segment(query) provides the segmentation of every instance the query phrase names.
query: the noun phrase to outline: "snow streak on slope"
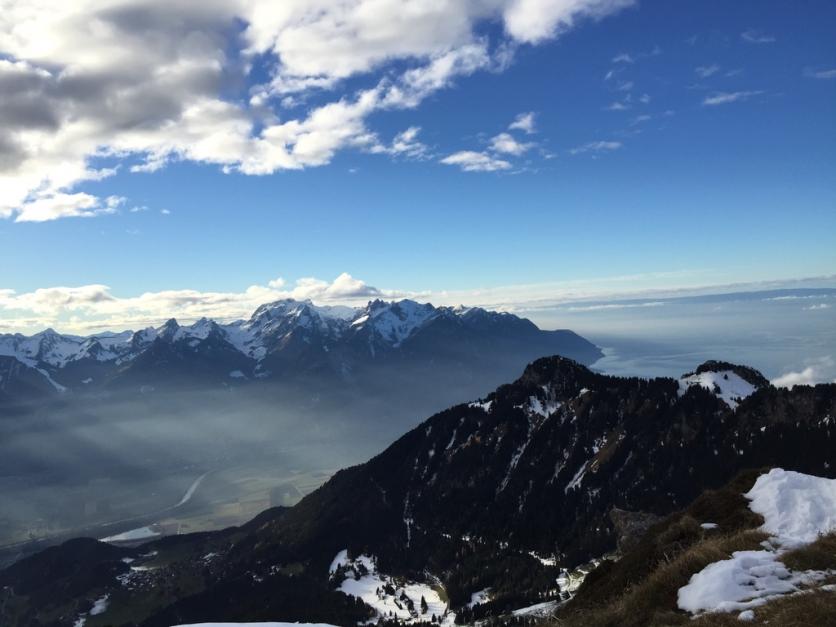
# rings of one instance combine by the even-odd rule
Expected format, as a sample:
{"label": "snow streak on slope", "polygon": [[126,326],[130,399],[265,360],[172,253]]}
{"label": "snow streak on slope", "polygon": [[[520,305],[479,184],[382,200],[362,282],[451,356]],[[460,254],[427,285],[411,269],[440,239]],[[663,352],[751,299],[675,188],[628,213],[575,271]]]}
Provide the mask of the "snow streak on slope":
{"label": "snow streak on slope", "polygon": [[779,559],[786,550],[809,544],[821,535],[836,529],[836,481],[773,468],[769,473],[760,476],[751,490],[743,496],[751,500],[750,509],[764,517],[765,522],[761,529],[772,536],[762,551],[737,551],[729,559],[713,563],[691,577],[689,583],[678,591],[678,607],[692,613],[741,611],[740,619],[747,620],[751,609],[762,605],[775,597],[800,591],[802,587],[820,581],[832,573],[817,571],[794,572],[788,569]]}

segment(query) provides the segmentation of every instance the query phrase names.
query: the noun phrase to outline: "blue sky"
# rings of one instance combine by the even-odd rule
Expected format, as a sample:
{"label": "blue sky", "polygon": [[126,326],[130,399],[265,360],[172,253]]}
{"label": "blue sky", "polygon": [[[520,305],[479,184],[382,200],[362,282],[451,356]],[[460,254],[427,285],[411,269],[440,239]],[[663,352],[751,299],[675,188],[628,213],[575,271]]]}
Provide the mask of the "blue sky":
{"label": "blue sky", "polygon": [[[319,296],[325,299],[373,294],[437,296],[449,292],[476,303],[481,288],[515,287],[504,300],[527,299],[515,286],[538,285],[585,293],[584,282],[611,293],[836,275],[836,6],[831,2],[666,1],[578,0],[579,10],[547,34],[514,31],[507,13],[468,17],[469,39],[455,45],[482,45],[490,59],[444,76],[443,85],[422,92],[410,106],[376,106],[362,115],[359,130],[318,161],[256,175],[241,172],[242,157],[225,164],[214,152],[206,159],[178,146],[154,172],[131,172],[130,166],[148,162],[161,137],[113,139],[110,156],[81,151],[85,168],[119,168],[113,174],[31,184],[0,225],[0,317],[21,328],[56,314],[58,295],[45,306],[31,296],[37,289],[106,286],[104,299],[171,290],[240,294],[249,286],[292,286],[301,277],[316,277],[326,282],[348,272],[364,289]],[[344,76],[294,70],[292,78],[328,78],[328,86],[275,93],[266,109],[279,120],[305,119],[328,103],[352,101],[384,80],[397,81],[411,69],[426,67],[452,46],[442,41],[425,54],[389,55]],[[239,103],[291,63],[274,50],[249,58],[254,70],[235,72],[243,51],[239,33],[228,37],[220,101]],[[0,58],[57,73],[87,60],[44,58],[6,36],[0,38]],[[89,206],[57,209],[53,199],[63,194]],[[393,137],[417,127],[404,150],[394,149]],[[210,117],[207,128],[189,129],[189,140],[217,129]],[[494,171],[465,171],[461,164],[488,164]],[[549,0],[531,1],[529,11],[548,10]],[[506,132],[512,143],[502,151],[494,138]],[[86,318],[90,301],[73,309],[73,317]],[[305,50],[285,52],[301,68]],[[273,122],[261,118],[249,132],[254,135]],[[531,123],[508,127],[527,112]],[[113,135],[100,135],[95,143],[107,146]],[[245,114],[256,118],[251,99]],[[71,106],[57,96],[56,108]],[[71,21],[52,28],[71,30]]]}

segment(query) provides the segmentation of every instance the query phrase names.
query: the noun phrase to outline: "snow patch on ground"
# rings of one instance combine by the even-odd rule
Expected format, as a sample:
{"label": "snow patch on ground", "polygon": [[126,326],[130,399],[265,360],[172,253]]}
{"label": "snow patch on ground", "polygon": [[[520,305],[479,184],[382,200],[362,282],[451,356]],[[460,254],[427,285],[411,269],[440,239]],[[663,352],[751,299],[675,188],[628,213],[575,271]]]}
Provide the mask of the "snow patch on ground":
{"label": "snow patch on ground", "polygon": [[554,556],[548,557],[544,557],[540,555],[534,551],[529,551],[528,554],[535,559],[545,566],[549,566],[552,567],[557,565],[557,561]]}
{"label": "snow patch on ground", "polygon": [[543,418],[547,418],[561,407],[561,402],[549,400],[542,401],[535,396],[530,396],[529,401],[528,408],[530,412],[542,416]]}
{"label": "snow patch on ground", "polygon": [[760,529],[772,535],[764,551],[737,551],[728,559],[713,563],[691,577],[689,583],[678,590],[678,607],[691,613],[741,611],[740,619],[749,621],[747,611],[764,604],[775,597],[799,592],[803,587],[820,581],[832,573],[817,571],[792,572],[778,558],[788,550],[811,543],[821,535],[836,529],[836,480],[817,477],[774,468],[768,473],[760,476],[751,490],[743,496],[751,500],[750,509],[764,517],[765,523]]}
{"label": "snow patch on ground", "polygon": [[486,401],[484,402],[472,402],[468,404],[469,407],[474,408],[478,408],[482,409],[486,413],[490,413],[491,408],[494,401]]}
{"label": "snow patch on ground", "polygon": [[761,529],[773,536],[786,548],[798,544],[807,544],[816,540],[818,536],[836,528],[836,480],[817,477],[776,468],[758,478],[754,486],[745,496],[751,501],[750,509],[764,517],[765,523]]}
{"label": "snow patch on ground", "polygon": [[732,409],[736,408],[741,401],[756,391],[756,387],[732,371],[728,370],[716,372],[705,372],[688,376],[679,380],[679,396],[684,395],[691,386],[698,385],[714,393]]}
{"label": "snow patch on ground", "polygon": [[109,595],[105,594],[94,602],[93,606],[87,614],[79,615],[73,623],[73,627],[83,627],[86,623],[88,616],[93,616],[101,614],[105,612],[108,605]]}
{"label": "snow patch on ground", "polygon": [[336,555],[329,568],[329,575],[333,575],[337,571],[339,567],[348,565],[350,561],[348,558],[348,550],[342,550]]}
{"label": "snow patch on ground", "polygon": [[778,558],[774,551],[763,550],[759,551],[739,551],[734,553],[731,559],[719,561],[709,565],[690,579],[689,584],[678,591],[678,606],[682,609],[695,614],[706,611],[725,612],[745,610],[763,605],[774,597],[798,591],[800,585],[812,583],[825,577],[825,573],[805,572],[791,572]]}
{"label": "snow patch on ground", "polygon": [[[377,569],[377,560],[372,556],[362,555],[350,560],[347,549],[339,552],[332,562],[329,572],[332,578],[341,579],[338,590],[360,599],[375,610],[379,619],[396,619],[405,623],[415,623],[429,621],[433,615],[441,619],[441,625],[453,625],[455,617],[454,613],[448,611],[447,604],[441,598],[438,592],[429,585],[394,577],[381,573]],[[421,597],[426,601],[427,611],[422,612]]]}
{"label": "snow patch on ground", "polygon": [[106,610],[108,605],[109,595],[105,594],[105,595],[95,601],[93,606],[89,613],[91,615],[98,615],[104,613]]}
{"label": "snow patch on ground", "polygon": [[490,588],[485,588],[485,589],[472,593],[470,602],[467,605],[467,607],[472,609],[474,607],[486,603],[490,601]]}

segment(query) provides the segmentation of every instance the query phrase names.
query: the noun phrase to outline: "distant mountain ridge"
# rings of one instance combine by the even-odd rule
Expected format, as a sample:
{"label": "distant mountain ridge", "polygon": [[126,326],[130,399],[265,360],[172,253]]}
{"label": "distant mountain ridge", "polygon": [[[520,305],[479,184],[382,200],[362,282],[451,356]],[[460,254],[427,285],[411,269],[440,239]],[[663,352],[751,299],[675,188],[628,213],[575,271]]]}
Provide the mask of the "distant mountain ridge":
{"label": "distant mountain ridge", "polygon": [[602,356],[598,348],[570,331],[541,331],[530,321],[513,315],[478,308],[438,307],[409,300],[393,302],[371,301],[364,307],[317,306],[310,301],[285,300],[262,305],[247,319],[224,324],[205,318],[184,326],[172,318],[157,328],[82,336],[60,334],[51,329],[29,336],[18,334],[0,335],[0,374],[5,366],[7,372],[0,380],[0,396],[11,389],[15,380],[39,380],[40,387],[57,393],[68,389],[81,390],[102,385],[160,384],[181,377],[229,384],[275,377],[295,377],[311,373],[349,379],[369,365],[403,363],[421,360],[467,362],[485,357],[500,358],[503,352],[522,352],[527,360],[555,352],[589,363]]}

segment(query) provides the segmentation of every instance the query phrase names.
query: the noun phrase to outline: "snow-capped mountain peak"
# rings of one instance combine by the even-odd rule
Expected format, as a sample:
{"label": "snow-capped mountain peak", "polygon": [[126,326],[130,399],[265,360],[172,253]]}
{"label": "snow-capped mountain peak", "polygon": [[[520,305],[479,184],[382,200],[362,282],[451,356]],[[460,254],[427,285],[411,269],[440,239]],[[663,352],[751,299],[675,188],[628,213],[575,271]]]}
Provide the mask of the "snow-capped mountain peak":
{"label": "snow-capped mountain peak", "polygon": [[161,376],[164,369],[186,374],[196,367],[199,372],[243,372],[248,378],[293,377],[312,369],[346,378],[373,360],[378,362],[396,354],[413,355],[413,351],[400,351],[405,343],[415,343],[424,360],[440,345],[473,359],[475,330],[488,345],[496,335],[519,343],[520,349],[534,357],[557,351],[585,357],[599,354],[595,347],[570,332],[541,332],[531,321],[478,308],[437,307],[407,299],[399,301],[372,300],[364,307],[324,306],[305,300],[285,299],[259,306],[248,319],[223,324],[204,317],[190,324],[180,324],[174,317],[160,325],[135,332],[101,333],[85,337],[63,335],[49,329],[32,336],[0,335],[0,356],[13,357],[26,366],[46,373],[63,385],[76,386],[86,381],[105,382],[115,379],[125,380],[140,371],[143,380]]}
{"label": "snow-capped mountain peak", "polygon": [[387,342],[396,347],[426,323],[439,315],[439,310],[429,304],[422,304],[407,299],[390,303],[379,300],[372,301],[366,308],[360,311],[358,316],[352,321],[351,327],[356,330],[367,329],[375,336]]}

